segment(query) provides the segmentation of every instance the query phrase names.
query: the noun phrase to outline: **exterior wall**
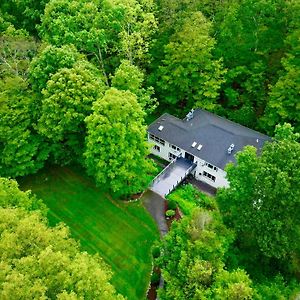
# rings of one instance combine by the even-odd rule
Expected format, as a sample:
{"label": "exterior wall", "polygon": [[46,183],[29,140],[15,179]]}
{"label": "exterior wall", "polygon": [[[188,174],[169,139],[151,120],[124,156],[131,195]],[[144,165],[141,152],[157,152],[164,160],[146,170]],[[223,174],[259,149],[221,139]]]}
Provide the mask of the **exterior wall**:
{"label": "exterior wall", "polygon": [[178,151],[173,149],[171,146],[173,144],[171,144],[166,141],[164,146],[158,142],[151,140],[148,133],[148,140],[150,144],[160,147],[160,151],[156,150],[153,146],[151,149],[151,153],[164,159],[167,161],[171,161],[169,158],[169,153],[171,153],[176,156],[177,156],[181,153],[183,153],[184,156],[184,151],[182,150]]}
{"label": "exterior wall", "polygon": [[[218,167],[217,170],[212,169],[207,166],[205,161],[197,157],[195,157],[193,162],[197,163],[197,167],[195,169],[192,173],[196,179],[204,182],[216,188],[223,187],[228,187],[229,184],[225,177],[226,176],[226,172]],[[151,153],[162,158],[167,161],[170,161],[169,156],[169,152],[177,156],[181,153],[184,158],[185,156],[185,151],[181,149],[179,151],[172,148],[172,144],[166,141],[165,140],[165,145],[163,145],[157,141],[153,141],[148,134],[148,139],[149,143],[153,145],[151,149]],[[204,171],[214,176],[215,176],[215,181],[203,175]],[[153,149],[155,145],[160,147],[160,151]]]}
{"label": "exterior wall", "polygon": [[[207,162],[198,158],[194,159],[197,160],[197,166],[193,174],[196,179],[204,182],[216,188],[225,187],[229,187],[229,183],[227,179],[226,178],[226,172],[218,167],[217,170],[215,170],[210,168],[205,164],[209,162]],[[204,171],[214,176],[215,177],[215,181],[203,175]]]}

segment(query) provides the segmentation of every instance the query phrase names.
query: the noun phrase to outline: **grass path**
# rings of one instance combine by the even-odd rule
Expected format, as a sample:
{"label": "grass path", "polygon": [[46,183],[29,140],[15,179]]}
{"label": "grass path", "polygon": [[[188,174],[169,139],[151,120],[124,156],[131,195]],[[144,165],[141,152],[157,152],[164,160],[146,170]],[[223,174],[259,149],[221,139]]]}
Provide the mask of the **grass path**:
{"label": "grass path", "polygon": [[49,215],[50,224],[53,225],[59,222],[63,222],[69,226],[72,236],[81,242],[82,249],[92,254],[98,252],[111,267],[114,273],[112,281],[117,290],[130,300],[143,299],[148,286],[151,267],[150,247],[158,237],[156,226],[150,216],[139,203],[125,203],[121,201],[114,201],[100,189],[96,188],[92,181],[82,172],[73,168],[61,167],[52,167],[43,170],[38,173],[19,180],[20,185],[23,190],[31,189],[39,198],[43,199],[50,210]]}

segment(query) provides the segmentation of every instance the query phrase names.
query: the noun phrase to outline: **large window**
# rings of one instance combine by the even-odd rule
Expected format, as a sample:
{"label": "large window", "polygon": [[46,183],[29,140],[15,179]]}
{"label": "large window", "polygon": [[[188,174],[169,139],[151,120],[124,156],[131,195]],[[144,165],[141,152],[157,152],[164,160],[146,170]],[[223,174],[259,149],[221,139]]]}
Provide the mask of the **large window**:
{"label": "large window", "polygon": [[218,171],[218,168],[208,163],[206,163],[206,166],[209,168],[215,170],[213,171]]}
{"label": "large window", "polygon": [[154,145],[153,149],[159,152],[160,152],[160,147],[156,145]]}
{"label": "large window", "polygon": [[168,154],[169,158],[169,160],[172,160],[176,158],[176,154],[175,156],[174,154],[169,152],[169,156]]}
{"label": "large window", "polygon": [[208,178],[214,182],[215,182],[216,178],[216,177],[210,174],[205,171],[203,171],[203,176],[207,177]]}
{"label": "large window", "polygon": [[149,135],[149,136],[151,140],[152,140],[159,143],[164,146],[165,145],[165,141],[164,140],[159,138],[152,134]]}
{"label": "large window", "polygon": [[170,144],[170,146],[173,150],[180,151],[180,148],[172,144]]}

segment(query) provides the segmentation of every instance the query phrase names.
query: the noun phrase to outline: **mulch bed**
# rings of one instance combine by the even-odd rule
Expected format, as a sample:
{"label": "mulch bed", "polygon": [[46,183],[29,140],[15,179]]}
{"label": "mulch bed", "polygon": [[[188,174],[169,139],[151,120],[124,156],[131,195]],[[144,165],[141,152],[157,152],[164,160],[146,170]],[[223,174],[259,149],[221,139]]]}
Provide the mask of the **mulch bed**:
{"label": "mulch bed", "polygon": [[153,285],[152,282],[150,288],[148,292],[147,299],[151,300],[155,300],[157,296],[157,292],[156,291],[158,287],[158,285]]}
{"label": "mulch bed", "polygon": [[[152,283],[151,281],[150,289],[148,290],[147,299],[152,300],[156,300],[157,296],[157,290],[159,287],[159,282],[155,283]],[[155,267],[153,271],[154,272],[160,275],[160,269],[156,267]]]}

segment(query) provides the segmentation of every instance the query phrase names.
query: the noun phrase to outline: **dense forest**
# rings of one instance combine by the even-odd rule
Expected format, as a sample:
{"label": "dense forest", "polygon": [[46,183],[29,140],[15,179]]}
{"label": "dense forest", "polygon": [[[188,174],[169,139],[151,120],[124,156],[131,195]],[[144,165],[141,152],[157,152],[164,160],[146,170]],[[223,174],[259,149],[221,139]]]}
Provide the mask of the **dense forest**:
{"label": "dense forest", "polygon": [[[46,208],[30,194],[19,191],[16,182],[6,178],[17,178],[33,174],[47,165],[81,165],[99,186],[107,187],[108,192],[121,199],[127,199],[146,188],[157,166],[148,157],[150,147],[146,140],[146,125],[166,111],[182,118],[191,108],[202,108],[273,137],[275,142],[266,144],[260,157],[251,146],[239,154],[236,166],[230,165],[226,168],[231,188],[219,190],[213,208],[199,207],[189,216],[174,224],[168,236],[159,244],[160,254],[155,260],[165,279],[165,286],[160,292],[161,299],[285,299],[299,296],[300,242],[300,168],[299,164],[300,100],[300,3],[296,0],[48,0],[2,0],[0,4],[0,163],[0,234],[0,298],[7,299],[15,289],[15,299],[27,299],[46,295],[50,299],[123,299],[108,282],[110,270],[99,257],[80,252],[79,247],[70,236],[66,227],[50,228],[47,223]],[[27,270],[28,277],[24,278],[17,275]],[[100,276],[91,277],[87,269]],[[12,243],[17,243],[13,252]]]}

